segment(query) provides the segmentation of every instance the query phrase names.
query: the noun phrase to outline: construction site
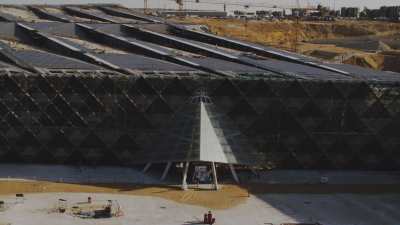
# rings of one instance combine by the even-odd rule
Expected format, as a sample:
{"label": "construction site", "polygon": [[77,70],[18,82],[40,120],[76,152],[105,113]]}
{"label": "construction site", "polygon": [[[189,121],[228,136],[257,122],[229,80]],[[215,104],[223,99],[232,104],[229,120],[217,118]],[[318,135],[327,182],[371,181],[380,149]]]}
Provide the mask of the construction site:
{"label": "construction site", "polygon": [[[248,20],[225,18],[184,16],[183,2],[179,1],[178,15],[164,16],[149,8],[135,9],[115,4],[60,5],[0,5],[0,225],[73,224],[100,224],[104,225],[143,224],[187,225],[204,224],[229,225],[241,224],[258,225],[360,225],[397,224],[400,219],[400,134],[400,75],[397,53],[400,23],[385,21],[346,21],[324,22],[287,20],[277,21]],[[378,62],[381,55],[393,57]]]}

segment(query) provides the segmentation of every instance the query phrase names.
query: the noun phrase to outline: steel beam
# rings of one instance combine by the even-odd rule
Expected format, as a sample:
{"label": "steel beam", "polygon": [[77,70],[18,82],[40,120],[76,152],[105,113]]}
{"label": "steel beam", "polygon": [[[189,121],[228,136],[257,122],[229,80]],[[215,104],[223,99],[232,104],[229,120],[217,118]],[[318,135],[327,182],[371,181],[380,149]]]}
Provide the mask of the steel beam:
{"label": "steel beam", "polygon": [[164,170],[160,180],[162,181],[165,180],[166,177],[169,171],[172,164],[172,162],[168,162]]}
{"label": "steel beam", "polygon": [[240,183],[240,181],[238,177],[233,164],[229,164],[229,167],[232,175],[236,183]]}
{"label": "steel beam", "polygon": [[183,190],[187,190],[188,189],[187,182],[187,175],[189,168],[189,164],[190,164],[189,162],[185,162],[184,170],[183,173],[182,184],[182,188]]}
{"label": "steel beam", "polygon": [[214,186],[215,190],[219,190],[218,180],[217,176],[216,167],[214,162],[211,162],[212,171],[213,179]]}
{"label": "steel beam", "polygon": [[152,164],[151,162],[148,162],[143,169],[143,171],[141,172],[146,173],[148,171]]}
{"label": "steel beam", "polygon": [[259,174],[254,168],[250,168],[250,170],[254,175],[258,176]]}

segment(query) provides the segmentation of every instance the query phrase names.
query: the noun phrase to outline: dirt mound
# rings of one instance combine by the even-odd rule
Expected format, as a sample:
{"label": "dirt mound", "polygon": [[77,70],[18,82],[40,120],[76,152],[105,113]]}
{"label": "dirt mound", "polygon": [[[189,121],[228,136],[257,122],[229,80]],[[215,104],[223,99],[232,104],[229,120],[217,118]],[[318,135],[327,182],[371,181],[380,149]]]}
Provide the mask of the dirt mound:
{"label": "dirt mound", "polygon": [[[400,29],[400,23],[395,23],[375,21],[346,21],[324,22],[305,22],[303,21],[298,24],[294,21],[249,21],[233,19],[184,18],[186,19],[174,19],[181,23],[202,25],[206,25],[212,33],[220,35],[263,44],[280,48],[286,50],[297,52],[324,60],[332,61],[338,63],[346,63],[379,70],[387,70],[399,72],[400,70],[398,55],[382,53],[380,51],[389,51],[396,48],[399,41],[394,39],[399,37]],[[313,41],[316,43],[308,43]],[[372,44],[375,46],[367,46]]]}
{"label": "dirt mound", "polygon": [[320,44],[304,43],[300,43],[297,47],[297,52],[307,55],[311,56],[325,60],[340,62],[342,62],[344,58],[348,58],[346,56],[350,55],[359,54],[363,53],[364,52],[358,50],[341,47],[338,47],[334,45],[328,44]]}
{"label": "dirt mound", "polygon": [[391,33],[400,32],[400,24],[396,23],[363,21],[348,21],[326,22],[305,22],[303,21],[298,24],[294,21],[249,21],[234,19],[219,19],[197,18],[186,18],[182,20],[176,19],[179,23],[195,24],[199,25],[203,24],[209,27],[212,32],[219,35],[236,38],[269,45],[289,47],[295,42],[308,41],[319,39],[327,39],[360,36],[371,35],[381,35]]}
{"label": "dirt mound", "polygon": [[400,72],[400,51],[385,51],[381,52],[368,54],[367,53],[355,55],[345,60],[344,63],[349,64],[356,65],[368,68],[379,70],[398,72]]}
{"label": "dirt mound", "polygon": [[343,61],[344,63],[349,64],[356,65],[364,67],[378,70],[382,70],[384,66],[384,62],[385,58],[383,55],[379,54],[357,54],[359,55],[355,55]]}

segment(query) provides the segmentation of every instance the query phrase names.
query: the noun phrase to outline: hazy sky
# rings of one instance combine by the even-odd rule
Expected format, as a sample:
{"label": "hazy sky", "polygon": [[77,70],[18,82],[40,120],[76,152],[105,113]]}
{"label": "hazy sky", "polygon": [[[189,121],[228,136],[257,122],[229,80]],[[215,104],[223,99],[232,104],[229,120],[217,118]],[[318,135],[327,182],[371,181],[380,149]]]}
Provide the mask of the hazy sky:
{"label": "hazy sky", "polygon": [[[400,0],[300,0],[301,5],[305,6],[308,4],[316,4],[320,3],[326,6],[334,7],[334,4],[338,8],[344,6],[355,6],[362,7],[366,6],[370,8],[378,8],[383,5],[400,5]],[[0,0],[0,3],[7,4],[53,4],[62,4],[71,3],[75,4],[94,3],[118,3],[123,4],[130,7],[143,7],[143,0]],[[200,0],[200,2],[210,2],[243,3],[267,5],[270,6],[275,5],[284,7],[288,7],[296,5],[296,0]],[[173,1],[175,0],[148,0],[149,7],[170,8],[174,8],[177,6]],[[207,4],[203,3],[198,4],[194,3],[186,3],[185,8],[212,9],[222,9],[222,6],[214,5]]]}

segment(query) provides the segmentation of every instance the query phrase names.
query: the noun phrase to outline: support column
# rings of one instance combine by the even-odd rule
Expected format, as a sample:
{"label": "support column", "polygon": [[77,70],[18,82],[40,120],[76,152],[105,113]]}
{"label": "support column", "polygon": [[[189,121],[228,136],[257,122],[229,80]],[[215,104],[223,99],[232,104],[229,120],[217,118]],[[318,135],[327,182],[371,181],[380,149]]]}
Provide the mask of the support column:
{"label": "support column", "polygon": [[260,173],[253,168],[250,168],[251,172],[256,176],[256,179],[260,179]]}
{"label": "support column", "polygon": [[229,164],[229,167],[233,177],[236,183],[240,183],[240,182],[234,167],[232,164]]}
{"label": "support column", "polygon": [[213,178],[214,186],[215,190],[218,190],[219,189],[218,185],[218,181],[217,176],[215,164],[216,163],[212,162],[211,163]]}
{"label": "support column", "polygon": [[151,162],[148,162],[145,166],[142,172],[145,173],[146,173],[152,164]]}
{"label": "support column", "polygon": [[186,179],[187,181],[187,175],[189,167],[189,162],[185,162],[184,170],[183,172],[182,187],[183,190],[187,190],[188,189]]}
{"label": "support column", "polygon": [[172,164],[172,162],[168,162],[165,168],[160,180],[163,181],[166,177]]}
{"label": "support column", "polygon": [[253,168],[250,168],[250,170],[254,175],[258,176],[258,172]]}

